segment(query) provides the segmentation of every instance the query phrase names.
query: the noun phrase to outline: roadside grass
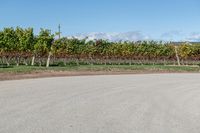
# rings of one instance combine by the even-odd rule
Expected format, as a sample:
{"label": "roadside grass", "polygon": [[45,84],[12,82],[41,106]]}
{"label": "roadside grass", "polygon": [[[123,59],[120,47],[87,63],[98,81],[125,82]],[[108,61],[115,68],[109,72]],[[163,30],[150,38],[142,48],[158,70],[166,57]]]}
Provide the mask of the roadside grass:
{"label": "roadside grass", "polygon": [[0,73],[14,73],[18,74],[35,73],[43,72],[59,71],[97,71],[102,71],[125,72],[147,72],[200,72],[200,67],[196,66],[178,66],[152,65],[67,65],[63,67],[56,66],[52,66],[48,68],[44,67],[34,66],[12,66],[8,68],[5,67],[1,68],[0,69]]}

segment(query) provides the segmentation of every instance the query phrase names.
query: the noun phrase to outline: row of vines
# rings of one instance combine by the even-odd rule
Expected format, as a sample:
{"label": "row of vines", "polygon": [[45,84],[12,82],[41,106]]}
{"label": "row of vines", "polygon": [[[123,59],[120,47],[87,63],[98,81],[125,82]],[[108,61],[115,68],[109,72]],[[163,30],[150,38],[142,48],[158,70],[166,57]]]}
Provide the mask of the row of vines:
{"label": "row of vines", "polygon": [[[41,29],[38,35],[35,35],[32,28],[23,29],[23,28],[18,27],[16,28],[5,28],[0,31],[0,64],[13,65],[45,65],[48,67],[51,65],[59,64],[61,61],[63,65],[65,65],[70,62],[77,64],[83,63],[84,64],[124,64],[165,64],[197,64],[200,60],[200,44],[195,44],[183,43],[178,45],[171,43],[166,43],[154,41],[120,42],[112,42],[105,40],[89,40],[86,38],[81,40],[74,38],[68,38],[64,37],[59,39],[55,39],[57,34],[52,34],[50,30],[45,29]],[[180,63],[176,61],[180,59]]]}

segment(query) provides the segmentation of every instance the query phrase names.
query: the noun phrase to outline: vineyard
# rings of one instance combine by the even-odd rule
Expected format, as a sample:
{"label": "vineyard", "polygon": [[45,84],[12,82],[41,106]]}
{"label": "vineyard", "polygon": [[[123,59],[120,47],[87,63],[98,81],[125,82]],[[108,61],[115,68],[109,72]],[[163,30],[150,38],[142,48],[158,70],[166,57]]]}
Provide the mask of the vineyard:
{"label": "vineyard", "polygon": [[149,64],[172,65],[195,65],[199,64],[200,58],[200,44],[181,43],[179,45],[167,42],[150,41],[124,42],[112,42],[105,40],[88,40],[87,38],[80,40],[76,38],[69,38],[65,37],[57,39],[55,39],[58,33],[52,34],[50,30],[45,29],[41,29],[38,35],[34,35],[33,28],[22,29],[24,28],[16,27],[18,28],[5,28],[0,31],[0,64],[6,66],[16,65],[17,66],[21,65],[44,66],[48,67],[51,66],[64,66],[68,64],[78,65],[81,64],[87,64],[94,65],[92,64],[116,65],[129,64],[127,65],[142,64]]}

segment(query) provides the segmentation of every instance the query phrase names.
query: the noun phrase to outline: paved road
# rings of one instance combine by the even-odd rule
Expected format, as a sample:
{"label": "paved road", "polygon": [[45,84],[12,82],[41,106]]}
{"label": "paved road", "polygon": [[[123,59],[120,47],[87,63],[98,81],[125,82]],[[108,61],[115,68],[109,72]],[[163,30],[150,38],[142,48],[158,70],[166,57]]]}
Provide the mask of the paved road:
{"label": "paved road", "polygon": [[200,133],[200,74],[149,74],[146,75],[96,76],[51,78],[11,81],[0,81],[0,133]]}

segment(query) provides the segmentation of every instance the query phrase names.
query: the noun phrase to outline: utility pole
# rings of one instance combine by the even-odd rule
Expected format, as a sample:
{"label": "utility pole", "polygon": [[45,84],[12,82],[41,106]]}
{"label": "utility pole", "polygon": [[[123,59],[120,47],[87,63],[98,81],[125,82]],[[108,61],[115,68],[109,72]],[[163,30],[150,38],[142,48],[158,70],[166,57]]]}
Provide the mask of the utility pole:
{"label": "utility pole", "polygon": [[59,23],[58,30],[59,40],[61,37],[61,27]]}

